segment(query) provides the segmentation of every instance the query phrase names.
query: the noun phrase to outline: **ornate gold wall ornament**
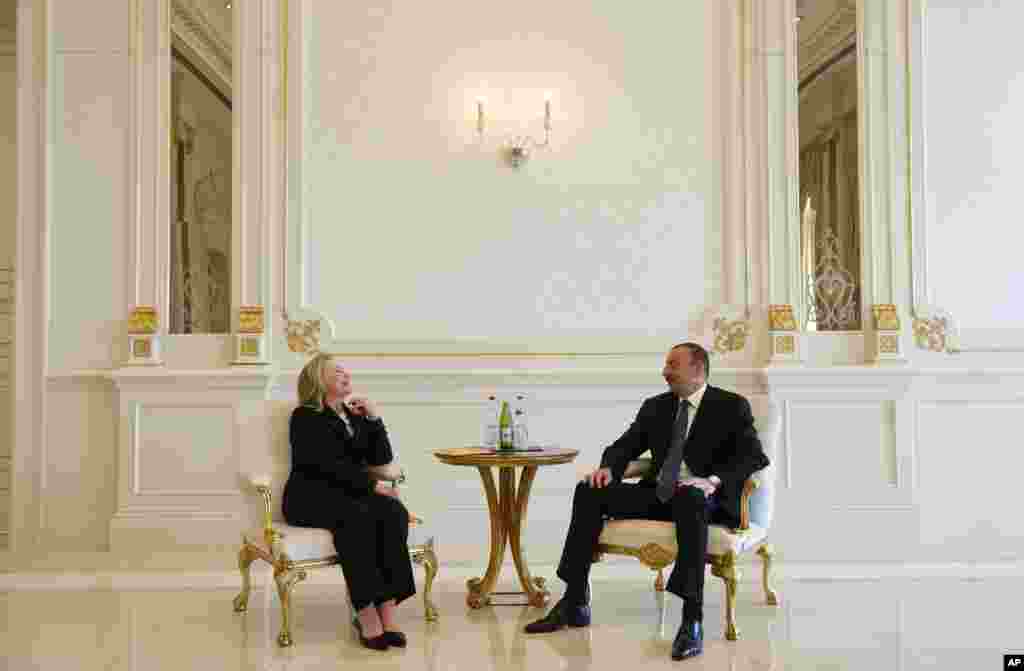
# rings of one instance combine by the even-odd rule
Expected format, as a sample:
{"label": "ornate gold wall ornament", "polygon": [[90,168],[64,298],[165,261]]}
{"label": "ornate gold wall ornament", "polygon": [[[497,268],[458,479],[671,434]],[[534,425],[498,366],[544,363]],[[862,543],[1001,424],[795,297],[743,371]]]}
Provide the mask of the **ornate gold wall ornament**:
{"label": "ornate gold wall ornament", "polygon": [[149,338],[139,338],[132,341],[132,356],[140,359],[149,358],[152,354],[152,344]]}
{"label": "ornate gold wall ornament", "polygon": [[290,351],[305,354],[312,356],[320,352],[320,342],[321,324],[320,320],[287,320],[286,331],[287,342]]}
{"label": "ornate gold wall ornament", "polygon": [[838,238],[832,228],[826,228],[818,245],[820,252],[813,275],[809,279],[808,293],[809,305],[808,323],[814,322],[818,331],[856,330],[860,325],[859,302],[857,298],[859,288],[853,276],[844,266]]}
{"label": "ornate gold wall ornament", "polygon": [[936,352],[953,351],[948,346],[949,320],[945,317],[934,317],[930,318],[914,318],[913,327],[915,342],[919,348]]}
{"label": "ornate gold wall ornament", "polygon": [[742,319],[730,320],[721,317],[714,320],[713,327],[714,343],[711,349],[713,353],[724,354],[743,350],[750,330],[748,321]]}
{"label": "ornate gold wall ornament", "polygon": [[878,344],[880,353],[891,354],[899,354],[898,336],[893,334],[884,334],[879,336]]}
{"label": "ornate gold wall ornament", "polygon": [[239,309],[239,333],[248,334],[263,334],[265,330],[264,309],[262,305],[255,305],[253,306],[241,306]]}
{"label": "ornate gold wall ornament", "polygon": [[159,324],[158,315],[155,307],[149,306],[136,306],[131,312],[128,319],[128,334],[156,334]]}
{"label": "ornate gold wall ornament", "polygon": [[791,335],[783,335],[774,337],[774,350],[776,354],[793,354],[795,351],[795,336]]}
{"label": "ornate gold wall ornament", "polygon": [[900,331],[900,322],[895,304],[878,304],[871,307],[874,317],[876,330],[889,331]]}
{"label": "ornate gold wall ornament", "polygon": [[769,305],[769,328],[773,331],[795,331],[797,328],[792,306],[784,303],[779,305]]}

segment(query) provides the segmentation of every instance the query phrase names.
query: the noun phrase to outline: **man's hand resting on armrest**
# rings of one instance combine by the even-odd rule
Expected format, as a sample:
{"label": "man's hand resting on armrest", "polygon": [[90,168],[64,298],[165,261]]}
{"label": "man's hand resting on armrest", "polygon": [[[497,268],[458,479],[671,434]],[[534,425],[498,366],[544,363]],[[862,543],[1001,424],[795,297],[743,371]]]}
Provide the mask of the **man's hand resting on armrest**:
{"label": "man's hand resting on armrest", "polygon": [[399,491],[397,487],[393,487],[383,480],[377,480],[374,485],[374,492],[378,494],[398,499],[399,497]]}
{"label": "man's hand resting on armrest", "polygon": [[600,468],[586,475],[583,480],[590,486],[600,488],[608,485],[611,481],[611,472],[609,467],[603,467],[605,468]]}

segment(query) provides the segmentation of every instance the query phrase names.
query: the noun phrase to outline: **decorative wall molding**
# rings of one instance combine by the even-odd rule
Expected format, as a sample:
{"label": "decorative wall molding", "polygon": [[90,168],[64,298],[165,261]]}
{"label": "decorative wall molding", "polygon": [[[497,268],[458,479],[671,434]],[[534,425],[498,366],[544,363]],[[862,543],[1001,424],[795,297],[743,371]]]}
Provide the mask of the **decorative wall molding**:
{"label": "decorative wall molding", "polygon": [[174,34],[188,46],[195,56],[201,59],[206,67],[215,73],[218,87],[223,89],[230,96],[232,89],[232,43],[230,37],[223,34],[214,22],[209,19],[201,4],[193,0],[171,0],[171,24]]}
{"label": "decorative wall molding", "polygon": [[905,65],[907,124],[909,148],[906,158],[907,187],[906,194],[906,213],[911,249],[911,309],[915,344],[918,349],[951,354],[961,353],[958,323],[950,312],[936,304],[933,289],[930,284],[929,263],[928,229],[930,218],[926,168],[927,146],[927,120],[924,108],[927,53],[927,39],[925,23],[926,0],[907,0],[907,50]]}

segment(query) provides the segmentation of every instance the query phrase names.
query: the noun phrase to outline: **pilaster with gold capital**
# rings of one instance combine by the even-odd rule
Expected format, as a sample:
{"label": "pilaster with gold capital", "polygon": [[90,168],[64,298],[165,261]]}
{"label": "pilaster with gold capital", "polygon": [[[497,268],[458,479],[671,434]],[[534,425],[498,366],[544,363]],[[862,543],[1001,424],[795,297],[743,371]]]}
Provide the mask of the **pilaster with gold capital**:
{"label": "pilaster with gold capital", "polygon": [[238,333],[235,334],[235,358],[231,365],[268,365],[264,309],[262,305],[253,305],[239,307]]}
{"label": "pilaster with gold capital", "polygon": [[128,341],[128,357],[124,364],[129,365],[145,365],[156,366],[164,364],[160,356],[160,341],[158,313],[154,306],[136,306],[130,313],[127,321]]}
{"label": "pilaster with gold capital", "polygon": [[784,304],[769,305],[768,315],[769,327],[769,336],[771,340],[771,346],[770,363],[802,363],[802,354],[800,344],[800,335],[792,306]]}

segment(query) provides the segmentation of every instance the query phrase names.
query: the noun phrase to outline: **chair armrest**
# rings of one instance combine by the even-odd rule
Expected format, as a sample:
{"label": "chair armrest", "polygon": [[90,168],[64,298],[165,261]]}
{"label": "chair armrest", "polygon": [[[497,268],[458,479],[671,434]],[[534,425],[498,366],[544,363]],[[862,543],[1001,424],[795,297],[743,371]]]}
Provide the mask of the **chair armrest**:
{"label": "chair armrest", "polygon": [[264,519],[263,523],[264,533],[269,545],[273,531],[272,518],[272,493],[271,488],[272,480],[271,476],[264,474],[247,476],[248,482],[251,487],[264,498]]}
{"label": "chair armrest", "polygon": [[371,478],[378,480],[389,481],[393,484],[403,484],[406,480],[406,476],[404,470],[395,461],[390,463],[376,466],[367,466],[367,471]]}
{"label": "chair armrest", "polygon": [[641,458],[641,459],[630,461],[625,470],[623,476],[623,480],[640,478],[649,472],[652,464],[651,458]]}
{"label": "chair armrest", "polygon": [[740,502],[740,525],[737,531],[745,531],[749,529],[750,523],[750,498],[755,489],[760,486],[760,481],[756,476],[752,476],[745,481]]}

